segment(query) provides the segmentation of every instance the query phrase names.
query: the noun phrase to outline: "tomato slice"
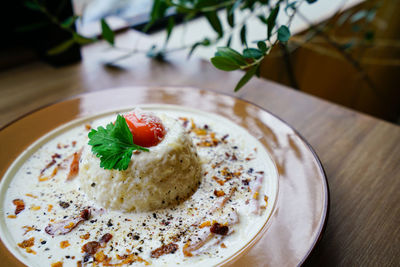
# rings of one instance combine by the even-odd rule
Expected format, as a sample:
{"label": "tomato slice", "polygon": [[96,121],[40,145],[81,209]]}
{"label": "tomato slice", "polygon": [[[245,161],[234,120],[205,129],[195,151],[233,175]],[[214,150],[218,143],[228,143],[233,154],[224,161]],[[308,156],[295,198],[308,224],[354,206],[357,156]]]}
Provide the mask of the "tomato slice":
{"label": "tomato slice", "polygon": [[145,147],[155,146],[161,142],[165,135],[165,129],[160,119],[156,116],[151,114],[145,113],[136,114],[135,112],[130,112],[132,113],[125,114],[124,117],[133,136],[133,140],[134,144]]}

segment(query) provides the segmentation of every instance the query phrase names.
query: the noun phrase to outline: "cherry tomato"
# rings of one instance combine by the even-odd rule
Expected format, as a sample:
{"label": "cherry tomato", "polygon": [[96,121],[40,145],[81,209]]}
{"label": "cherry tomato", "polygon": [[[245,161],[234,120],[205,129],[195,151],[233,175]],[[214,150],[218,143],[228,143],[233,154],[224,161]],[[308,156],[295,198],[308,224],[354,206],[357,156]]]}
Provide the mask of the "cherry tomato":
{"label": "cherry tomato", "polygon": [[165,133],[165,129],[160,119],[153,115],[144,113],[138,115],[133,112],[127,114],[125,114],[124,117],[133,136],[133,140],[134,144],[145,147],[149,147],[154,146],[161,142],[164,137]]}

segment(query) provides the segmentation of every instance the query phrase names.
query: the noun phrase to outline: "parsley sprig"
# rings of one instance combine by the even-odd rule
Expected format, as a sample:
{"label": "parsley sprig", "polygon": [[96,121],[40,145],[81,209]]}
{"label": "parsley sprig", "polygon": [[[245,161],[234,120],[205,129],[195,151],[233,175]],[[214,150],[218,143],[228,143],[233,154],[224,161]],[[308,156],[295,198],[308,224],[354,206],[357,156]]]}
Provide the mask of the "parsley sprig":
{"label": "parsley sprig", "polygon": [[133,137],[123,116],[118,115],[115,124],[109,123],[105,128],[101,126],[96,129],[98,130],[93,129],[88,133],[89,140],[88,144],[92,146],[92,151],[96,156],[100,158],[100,167],[107,169],[126,170],[128,167],[132,156],[132,152],[135,150],[149,151],[149,149],[139,146],[133,143]]}

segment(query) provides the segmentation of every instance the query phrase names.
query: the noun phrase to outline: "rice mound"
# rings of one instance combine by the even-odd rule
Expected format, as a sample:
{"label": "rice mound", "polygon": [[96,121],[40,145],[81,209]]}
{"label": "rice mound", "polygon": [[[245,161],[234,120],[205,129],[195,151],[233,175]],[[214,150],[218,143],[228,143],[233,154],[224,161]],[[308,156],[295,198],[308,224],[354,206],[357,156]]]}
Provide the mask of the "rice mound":
{"label": "rice mound", "polygon": [[91,147],[87,144],[82,153],[79,176],[81,188],[89,198],[105,208],[124,211],[134,211],[138,212],[155,210],[177,204],[192,195],[198,187],[201,177],[201,164],[195,147],[190,137],[178,121],[164,115],[160,117],[167,132],[163,140],[156,146],[149,148],[150,152],[141,152],[133,155],[128,169],[123,171],[113,170],[106,170],[100,167],[100,160],[91,151]]}

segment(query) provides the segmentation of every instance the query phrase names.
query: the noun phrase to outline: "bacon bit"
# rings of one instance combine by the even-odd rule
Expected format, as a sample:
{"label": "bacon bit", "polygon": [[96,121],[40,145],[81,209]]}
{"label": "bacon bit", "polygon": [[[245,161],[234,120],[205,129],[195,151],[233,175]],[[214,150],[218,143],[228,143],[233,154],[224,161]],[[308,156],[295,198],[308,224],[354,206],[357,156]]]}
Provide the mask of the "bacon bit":
{"label": "bacon bit", "polygon": [[60,244],[60,248],[64,249],[65,248],[70,246],[70,244],[68,240],[64,241],[61,241]]}
{"label": "bacon bit", "polygon": [[26,229],[23,235],[24,235],[29,232],[35,230],[35,228],[30,226],[24,226],[21,228]]}
{"label": "bacon bit", "polygon": [[15,215],[8,215],[7,218],[14,219],[18,217]]}
{"label": "bacon bit", "polygon": [[222,180],[215,176],[214,176],[211,178],[217,182],[217,183],[221,185],[221,186],[225,184],[225,181]]}
{"label": "bacon bit", "polygon": [[15,212],[15,216],[16,215],[23,211],[25,208],[25,204],[23,200],[21,199],[15,199],[14,198],[13,203],[16,207],[14,214]]}
{"label": "bacon bit", "polygon": [[198,128],[194,129],[193,130],[193,131],[196,135],[201,136],[203,136],[207,134],[207,131],[205,129],[201,129]]}
{"label": "bacon bit", "polygon": [[51,212],[51,211],[53,207],[53,205],[49,204],[48,205],[47,211],[50,212]]}
{"label": "bacon bit", "polygon": [[105,255],[103,251],[98,251],[100,252],[97,252],[94,256],[95,261],[99,262],[103,262],[106,261],[108,262],[112,259],[108,259],[108,256]]}
{"label": "bacon bit", "polygon": [[34,206],[34,205],[30,207],[30,210],[32,210],[36,211],[41,209],[41,207],[39,206]]}
{"label": "bacon bit", "polygon": [[63,267],[63,262],[59,261],[57,262],[53,263],[52,262],[51,267]]}
{"label": "bacon bit", "polygon": [[267,206],[268,202],[268,196],[266,195],[264,195],[264,200]]}
{"label": "bacon bit", "polygon": [[194,129],[198,128],[197,127],[196,124],[195,124],[193,119],[191,118],[190,120],[191,124],[191,128]]}
{"label": "bacon bit", "polygon": [[72,147],[75,147],[77,143],[77,141],[72,141],[71,145],[72,143]]}
{"label": "bacon bit", "polygon": [[105,234],[101,237],[99,241],[101,245],[105,245],[108,241],[112,239],[113,236],[111,235],[113,234],[107,233]]}
{"label": "bacon bit", "polygon": [[229,230],[228,226],[219,224],[220,223],[215,223],[211,226],[210,231],[210,232],[215,234],[222,235],[227,235],[227,234]]}
{"label": "bacon bit", "polygon": [[86,240],[90,238],[90,233],[87,233],[83,235],[80,235],[80,238]]}
{"label": "bacon bit", "polygon": [[177,244],[173,243],[168,243],[170,244],[166,245],[165,244],[158,248],[152,251],[151,252],[151,258],[158,258],[163,255],[168,254],[173,254],[177,251],[179,247]]}
{"label": "bacon bit", "polygon": [[225,195],[225,192],[221,190],[214,190],[214,195],[218,197],[220,197]]}
{"label": "bacon bit", "polygon": [[34,246],[34,237],[32,237],[27,240],[22,241],[24,242],[18,243],[18,245],[21,249],[22,248],[28,248]]}
{"label": "bacon bit", "polygon": [[220,247],[221,245],[221,248],[227,248],[227,246],[223,243],[221,243]]}
{"label": "bacon bit", "polygon": [[178,119],[183,121],[183,124],[182,124],[184,128],[186,128],[189,122],[188,118],[184,117],[179,117]]}
{"label": "bacon bit", "polygon": [[258,199],[259,193],[257,190],[253,195],[253,199]]}
{"label": "bacon bit", "polygon": [[57,149],[61,149],[62,147],[62,146],[59,142],[57,145]]}
{"label": "bacon bit", "polygon": [[85,209],[80,213],[80,217],[85,220],[88,220],[90,217],[90,211],[89,209]]}
{"label": "bacon bit", "polygon": [[249,157],[246,157],[245,160],[248,161],[253,160]]}
{"label": "bacon bit", "polygon": [[29,193],[26,193],[28,194],[24,194],[29,197],[37,199],[36,198],[38,197]]}
{"label": "bacon bit", "polygon": [[55,235],[63,235],[68,233],[72,230],[83,221],[88,220],[90,217],[90,212],[88,209],[84,209],[86,210],[83,210],[79,216],[80,217],[70,218],[53,224],[49,224],[45,229],[45,232],[50,235],[54,236]]}
{"label": "bacon bit", "polygon": [[91,127],[92,128],[90,124],[85,124],[85,129],[89,131],[90,129],[91,131]]}
{"label": "bacon bit", "polygon": [[72,222],[68,223],[70,224],[64,226],[65,229],[69,229],[74,227],[76,225]]}
{"label": "bacon bit", "polygon": [[36,251],[32,250],[30,247],[26,247],[28,248],[25,248],[25,250],[28,254],[29,253],[36,255],[37,254]]}
{"label": "bacon bit", "polygon": [[211,222],[210,221],[206,221],[202,223],[201,223],[199,227],[199,228],[203,228],[206,227],[211,226]]}
{"label": "bacon bit", "polygon": [[53,170],[50,176],[44,176],[42,172],[40,173],[38,178],[39,182],[47,181],[53,178],[58,172],[58,167],[56,166]]}
{"label": "bacon bit", "polygon": [[82,252],[84,252],[90,255],[94,255],[97,251],[100,246],[100,243],[96,241],[92,241],[85,243],[82,247]]}
{"label": "bacon bit", "polygon": [[122,266],[129,265],[135,262],[142,262],[146,265],[150,265],[150,263],[139,256],[133,254],[120,256],[120,255],[116,254],[118,255],[116,256],[118,260],[123,260],[119,263],[113,264],[108,264],[110,263],[104,264],[103,262],[103,266]]}
{"label": "bacon bit", "polygon": [[82,261],[78,261],[77,263],[77,267],[82,267]]}
{"label": "bacon bit", "polygon": [[184,246],[182,250],[185,257],[191,257],[194,255],[190,252],[189,247],[190,249],[190,242],[187,242]]}
{"label": "bacon bit", "polygon": [[79,161],[81,156],[82,150],[82,149],[79,151],[74,153],[73,155],[73,159],[70,165],[70,170],[69,172],[66,180],[69,181],[73,180],[77,175],[79,171]]}

